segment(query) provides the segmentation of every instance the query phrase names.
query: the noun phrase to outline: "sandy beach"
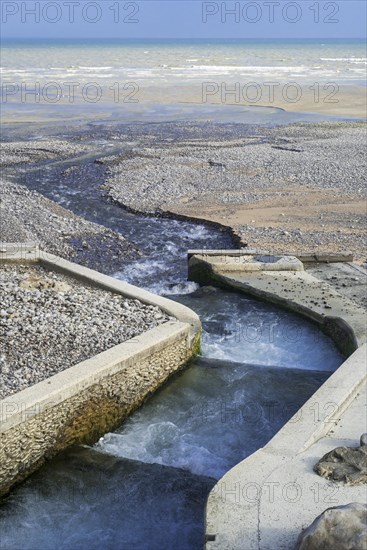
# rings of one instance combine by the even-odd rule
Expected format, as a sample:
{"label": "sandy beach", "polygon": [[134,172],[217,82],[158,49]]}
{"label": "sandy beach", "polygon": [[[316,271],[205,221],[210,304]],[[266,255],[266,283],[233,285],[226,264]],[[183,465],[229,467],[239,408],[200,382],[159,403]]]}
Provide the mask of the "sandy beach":
{"label": "sandy beach", "polygon": [[294,113],[313,113],[366,120],[367,114],[366,86],[322,82],[305,84],[296,82],[293,84],[282,80],[272,87],[260,80],[256,80],[256,88],[240,78],[232,82],[223,82],[218,78],[195,86],[190,85],[182,86],[163,87],[155,86],[142,88],[139,92],[139,99],[142,104],[152,104],[156,102],[166,105],[174,104],[198,106],[215,105],[218,110],[218,116],[225,115],[225,109],[230,106],[237,107],[240,115],[243,107],[261,107],[279,109]]}
{"label": "sandy beach", "polygon": [[277,124],[277,118],[291,119],[291,114],[300,119],[321,120],[336,118],[357,119],[365,120],[367,116],[367,104],[366,87],[359,84],[340,84],[333,82],[304,83],[281,81],[272,87],[260,80],[256,82],[257,100],[251,100],[250,89],[246,96],[246,84],[240,80],[230,82],[222,82],[219,78],[196,84],[177,84],[164,86],[155,84],[137,85],[136,103],[115,102],[113,86],[101,85],[101,101],[90,104],[81,96],[76,96],[71,103],[68,97],[62,97],[55,103],[51,103],[41,96],[37,110],[32,102],[21,102],[21,95],[11,96],[2,104],[1,120],[3,124],[19,124],[58,121],[62,120],[79,121],[81,114],[86,122],[99,120],[102,122],[113,116],[121,120],[141,122],[160,122],[166,120],[203,120],[210,119],[214,122],[245,122],[252,119],[261,123],[262,117],[265,123],[275,114],[273,121]]}

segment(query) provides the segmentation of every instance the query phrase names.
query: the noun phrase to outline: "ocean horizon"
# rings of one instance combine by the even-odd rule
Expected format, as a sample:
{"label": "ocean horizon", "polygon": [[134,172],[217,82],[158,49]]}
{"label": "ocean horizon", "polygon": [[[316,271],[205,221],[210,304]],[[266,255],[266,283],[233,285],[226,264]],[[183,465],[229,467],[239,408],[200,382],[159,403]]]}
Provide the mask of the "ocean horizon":
{"label": "ocean horizon", "polygon": [[[27,117],[40,116],[47,111],[48,118],[55,115],[61,105],[73,108],[77,117],[75,106],[79,103],[79,113],[81,117],[92,107],[95,112],[105,109],[107,116],[116,116],[116,107],[120,106],[117,116],[139,120],[145,116],[153,104],[161,116],[190,118],[190,114],[186,114],[188,104],[195,105],[195,117],[200,106],[204,116],[209,104],[218,104],[218,110],[235,105],[316,113],[327,111],[335,116],[337,104],[342,105],[341,116],[359,116],[363,111],[363,96],[365,92],[367,60],[364,41],[360,39],[237,39],[154,39],[108,38],[104,39],[16,38],[2,41],[2,58],[0,71],[2,82],[2,102],[5,115],[12,109],[28,112]],[[340,101],[341,87],[347,87],[347,95]],[[349,112],[352,104],[358,104],[358,111]],[[171,105],[180,105],[173,115]]]}

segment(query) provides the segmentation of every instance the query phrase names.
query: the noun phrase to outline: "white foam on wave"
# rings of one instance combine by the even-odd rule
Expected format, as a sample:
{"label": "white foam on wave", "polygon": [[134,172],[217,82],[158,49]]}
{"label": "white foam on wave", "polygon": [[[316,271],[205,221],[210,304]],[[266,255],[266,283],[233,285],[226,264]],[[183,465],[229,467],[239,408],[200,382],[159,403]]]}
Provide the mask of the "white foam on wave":
{"label": "white foam on wave", "polygon": [[127,266],[122,270],[114,274],[115,278],[143,288],[159,295],[181,295],[190,294],[194,292],[199,288],[199,284],[189,281],[171,281],[167,275],[167,263],[163,260],[156,260],[147,258],[133,263]]}
{"label": "white foam on wave", "polygon": [[342,362],[342,357],[330,343],[329,339],[317,330],[313,325],[284,312],[265,305],[260,305],[246,298],[230,294],[209,290],[199,296],[200,300],[188,301],[184,303],[197,311],[203,323],[202,346],[202,353],[205,357],[227,361],[242,363],[306,370],[333,371]]}
{"label": "white foam on wave", "polygon": [[187,470],[198,475],[212,476],[217,479],[228,467],[228,461],[214,453],[211,449],[206,447],[200,436],[193,433],[183,434],[181,427],[171,422],[162,420],[149,425],[142,423],[140,429],[136,424],[133,432],[124,434],[108,433],[97,443],[96,448],[113,455],[139,461],[150,464],[158,464]]}
{"label": "white foam on wave", "polygon": [[96,71],[111,70],[114,68],[111,66],[79,66],[80,69],[90,71]]}
{"label": "white foam on wave", "polygon": [[367,62],[367,58],[363,57],[360,58],[356,57],[345,57],[341,58],[321,58],[322,61],[334,61],[353,62]]}
{"label": "white foam on wave", "polygon": [[160,283],[154,284],[149,286],[149,290],[156,293],[160,295],[172,296],[177,295],[186,295],[194,293],[199,287],[197,283],[190,281],[182,282],[174,284],[164,283]]}
{"label": "white foam on wave", "polygon": [[[264,444],[274,433],[309,394],[310,389],[305,388],[305,375],[298,376],[290,375],[288,387],[283,384],[289,378],[282,372],[280,381],[273,370],[233,363],[220,365],[204,366],[199,364],[185,371],[129,418],[116,433],[107,433],[96,445],[96,449],[118,456],[141,461],[186,469],[196,474],[211,476],[218,479],[235,464]],[[276,405],[277,414],[269,414],[268,404]]]}
{"label": "white foam on wave", "polygon": [[127,266],[122,270],[114,274],[114,277],[123,280],[127,282],[132,282],[136,280],[150,275],[154,275],[158,272],[165,268],[166,264],[164,260],[156,260],[149,258],[147,259],[139,260]]}

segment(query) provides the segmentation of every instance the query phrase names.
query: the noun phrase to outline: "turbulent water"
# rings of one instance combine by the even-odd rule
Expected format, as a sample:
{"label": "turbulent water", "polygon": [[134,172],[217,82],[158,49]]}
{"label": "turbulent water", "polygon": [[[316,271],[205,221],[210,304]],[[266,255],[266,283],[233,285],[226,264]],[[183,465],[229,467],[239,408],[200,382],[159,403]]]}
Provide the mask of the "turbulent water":
{"label": "turbulent water", "polygon": [[75,448],[64,453],[42,469],[24,484],[20,490],[15,491],[1,511],[1,548],[40,550],[171,550],[175,548],[190,550],[202,546],[202,534],[203,512],[207,494],[215,480],[193,475],[186,471],[112,457],[86,448]]}
{"label": "turbulent water", "polygon": [[27,185],[91,220],[115,229],[139,245],[144,254],[142,259],[118,270],[115,276],[163,294],[167,294],[198,312],[204,327],[202,354],[189,368],[177,375],[115,432],[106,434],[93,448],[79,447],[66,452],[50,462],[13,492],[0,509],[1,549],[66,550],[98,548],[132,550],[197,550],[203,545],[203,519],[206,497],[216,480],[230,468],[267,442],[342,362],[342,358],[331,341],[310,323],[294,315],[238,294],[209,287],[200,288],[186,280],[186,249],[191,248],[225,248],[232,245],[228,235],[204,225],[183,221],[147,218],[130,214],[100,198],[97,187],[102,177],[96,164],[88,179],[75,177],[73,188],[55,186],[57,168],[50,166],[40,174],[27,177]]}
{"label": "turbulent water", "polygon": [[286,369],[239,364],[227,361],[199,360],[196,363],[157,394],[140,410],[135,413],[117,432],[106,434],[95,447],[114,455],[143,462],[181,468],[201,476],[208,476],[218,479],[235,464],[264,445],[314,391],[327,377],[326,373],[314,372],[310,378],[309,373],[301,370],[290,372]]}

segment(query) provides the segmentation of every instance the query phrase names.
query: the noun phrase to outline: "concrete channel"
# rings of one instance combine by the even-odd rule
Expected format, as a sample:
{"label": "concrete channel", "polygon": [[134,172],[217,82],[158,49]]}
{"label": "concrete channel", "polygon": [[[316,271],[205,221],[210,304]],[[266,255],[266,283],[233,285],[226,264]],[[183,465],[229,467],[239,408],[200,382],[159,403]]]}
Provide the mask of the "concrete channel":
{"label": "concrete channel", "polygon": [[[366,353],[366,310],[357,303],[365,291],[366,272],[357,266],[365,284],[358,284],[357,300],[352,300],[338,292],[331,285],[309,273],[300,260],[308,267],[318,265],[327,273],[329,264],[334,267],[348,265],[352,271],[356,266],[350,263],[353,258],[349,253],[329,255],[306,254],[298,258],[290,256],[282,259],[254,251],[189,251],[189,278],[194,281],[233,289],[276,304],[312,319],[331,337],[348,358],[267,444],[234,467],[219,480],[209,495],[206,511],[206,550],[290,550],[295,548],[299,534],[327,507],[365,501],[365,487],[336,484],[316,475],[312,467],[327,452],[339,446],[359,446],[359,436],[367,430],[366,397],[366,376],[367,372]],[[361,277],[352,277],[359,282]]]}
{"label": "concrete channel", "polygon": [[108,291],[138,300],[148,305],[156,305],[175,319],[154,328],[132,339],[111,348],[0,401],[0,494],[6,494],[13,485],[21,481],[42,465],[44,461],[70,445],[83,443],[92,444],[102,435],[120,425],[122,421],[173,374],[184,367],[199,350],[200,344],[201,324],[198,316],[189,308],[170,300],[42,251],[35,243],[2,244],[0,252],[0,263],[38,264],[50,270],[66,274],[90,285],[95,285]]}

